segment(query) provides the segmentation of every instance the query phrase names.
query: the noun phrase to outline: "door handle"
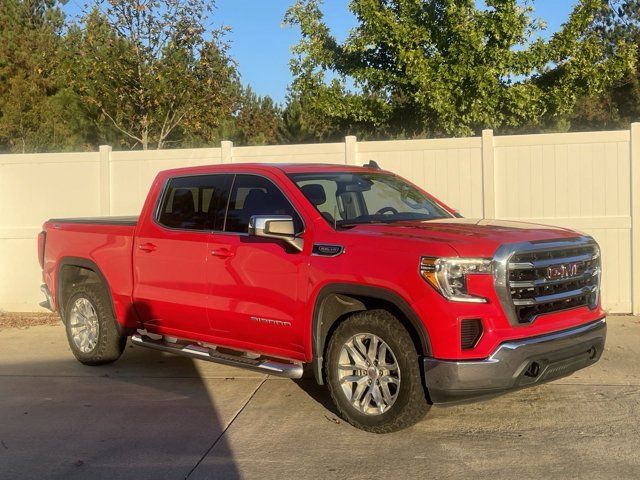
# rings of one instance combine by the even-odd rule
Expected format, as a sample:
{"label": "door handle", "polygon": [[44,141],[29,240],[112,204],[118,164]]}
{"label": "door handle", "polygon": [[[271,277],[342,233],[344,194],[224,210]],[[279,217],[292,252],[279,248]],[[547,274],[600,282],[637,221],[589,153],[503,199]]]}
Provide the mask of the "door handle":
{"label": "door handle", "polygon": [[234,256],[234,253],[230,250],[226,248],[217,248],[219,249],[214,249],[211,251],[211,255],[214,256],[221,258],[229,258]]}
{"label": "door handle", "polygon": [[152,252],[156,250],[156,245],[151,243],[146,243],[139,245],[139,249],[146,252]]}

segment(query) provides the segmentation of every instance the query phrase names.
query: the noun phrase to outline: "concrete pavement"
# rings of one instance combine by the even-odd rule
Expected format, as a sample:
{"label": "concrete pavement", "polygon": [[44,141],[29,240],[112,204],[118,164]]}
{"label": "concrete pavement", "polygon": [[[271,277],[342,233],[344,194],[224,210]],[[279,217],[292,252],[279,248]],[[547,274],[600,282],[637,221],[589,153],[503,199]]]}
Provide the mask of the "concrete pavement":
{"label": "concrete pavement", "polygon": [[309,380],[296,382],[129,346],[120,361],[106,367],[86,367],[75,361],[68,347],[62,325],[0,330],[0,479],[82,478],[181,479],[241,478],[256,479],[376,478],[536,479],[595,478],[640,479],[640,319],[632,317],[610,317],[607,349],[600,363],[565,379],[481,403],[449,408],[432,408],[426,420],[408,430],[383,436],[364,433],[341,421],[333,411],[326,391]]}

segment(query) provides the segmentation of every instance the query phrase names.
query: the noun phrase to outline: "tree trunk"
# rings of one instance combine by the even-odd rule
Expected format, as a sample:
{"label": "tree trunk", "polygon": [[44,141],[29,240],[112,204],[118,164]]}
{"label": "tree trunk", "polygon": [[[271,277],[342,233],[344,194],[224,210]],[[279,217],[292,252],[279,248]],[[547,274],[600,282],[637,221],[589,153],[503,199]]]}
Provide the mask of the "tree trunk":
{"label": "tree trunk", "polygon": [[144,115],[142,119],[142,130],[141,134],[142,146],[143,150],[148,150],[148,141],[149,143],[148,134],[149,134],[148,129],[148,120],[146,115]]}

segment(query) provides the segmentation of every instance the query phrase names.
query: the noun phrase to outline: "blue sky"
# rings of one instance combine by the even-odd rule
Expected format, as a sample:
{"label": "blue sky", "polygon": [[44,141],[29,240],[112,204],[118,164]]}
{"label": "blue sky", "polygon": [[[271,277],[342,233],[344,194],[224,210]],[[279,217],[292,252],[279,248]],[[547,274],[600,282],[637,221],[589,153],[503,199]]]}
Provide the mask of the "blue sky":
{"label": "blue sky", "polygon": [[[226,37],[231,43],[231,54],[238,64],[243,83],[248,84],[260,95],[269,95],[279,102],[283,102],[291,79],[288,63],[291,57],[290,48],[298,41],[299,35],[296,29],[282,26],[282,19],[287,8],[295,0],[217,0],[217,9],[212,20],[215,25],[229,25],[233,31]],[[536,16],[545,20],[548,26],[546,33],[550,34],[557,30],[567,18],[576,0],[538,0],[533,4]],[[348,0],[325,0],[324,10],[326,20],[332,31],[339,39],[344,38],[355,23],[354,18],[348,10]],[[64,9],[68,15],[74,16],[86,2],[82,0],[69,0]]]}

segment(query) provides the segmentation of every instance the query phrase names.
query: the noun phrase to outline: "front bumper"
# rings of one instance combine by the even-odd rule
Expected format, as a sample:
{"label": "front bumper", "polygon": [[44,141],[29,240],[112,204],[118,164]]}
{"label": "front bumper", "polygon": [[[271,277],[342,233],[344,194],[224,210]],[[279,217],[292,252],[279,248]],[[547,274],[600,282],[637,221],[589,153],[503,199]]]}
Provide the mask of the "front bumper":
{"label": "front bumper", "polygon": [[435,404],[456,404],[494,396],[510,391],[538,384],[565,376],[597,362],[603,352],[606,336],[606,322],[604,318],[582,326],[550,334],[502,343],[488,359],[474,361],[458,361],[440,360],[428,357],[423,360],[424,378],[431,400]]}

